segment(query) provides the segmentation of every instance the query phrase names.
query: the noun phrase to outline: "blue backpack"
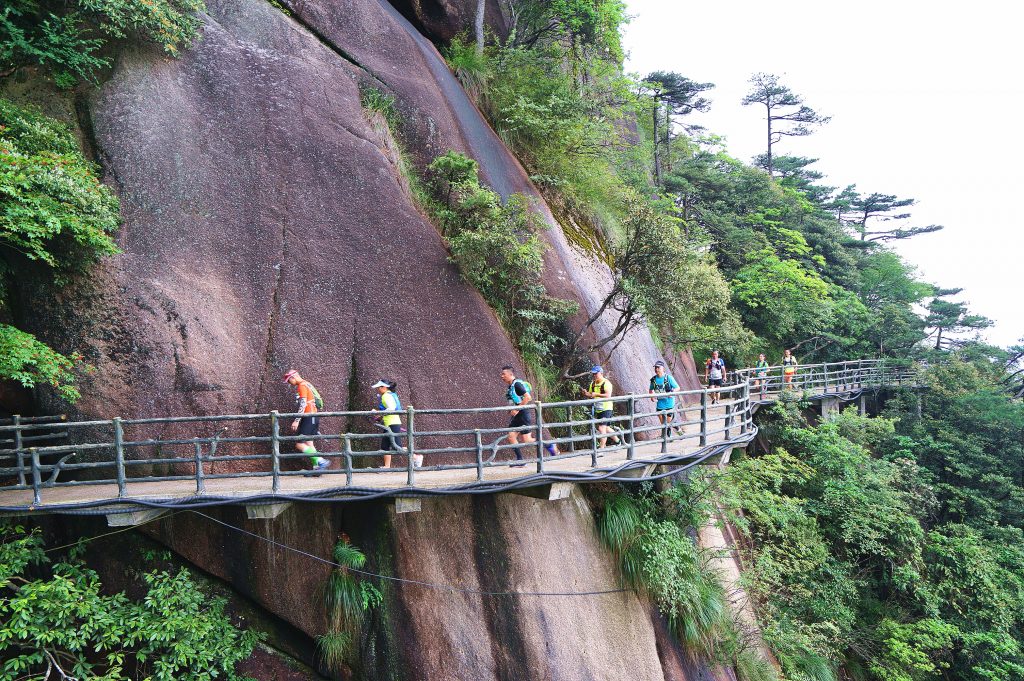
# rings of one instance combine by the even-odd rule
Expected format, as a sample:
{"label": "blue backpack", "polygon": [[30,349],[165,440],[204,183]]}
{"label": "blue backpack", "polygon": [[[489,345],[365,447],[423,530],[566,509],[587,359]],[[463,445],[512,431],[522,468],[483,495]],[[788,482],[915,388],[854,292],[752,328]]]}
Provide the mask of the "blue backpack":
{"label": "blue backpack", "polygon": [[517,405],[522,402],[522,397],[515,392],[516,384],[521,384],[525,389],[525,391],[532,394],[532,385],[527,381],[520,379],[515,379],[512,384],[509,385],[506,395],[509,401]]}

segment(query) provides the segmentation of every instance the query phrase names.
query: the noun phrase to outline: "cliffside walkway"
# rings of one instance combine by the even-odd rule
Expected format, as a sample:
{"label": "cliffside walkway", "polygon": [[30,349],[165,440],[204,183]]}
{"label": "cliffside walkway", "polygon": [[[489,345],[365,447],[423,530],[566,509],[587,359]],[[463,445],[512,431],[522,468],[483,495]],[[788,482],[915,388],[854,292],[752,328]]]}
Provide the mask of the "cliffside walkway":
{"label": "cliffside walkway", "polygon": [[[877,359],[802,366],[790,386],[784,386],[781,367],[773,367],[760,387],[751,368],[731,374],[732,384],[716,390],[677,391],[673,428],[660,425],[649,394],[614,396],[615,418],[605,422],[615,428],[621,443],[603,446],[590,408],[601,399],[532,404],[536,442],[519,446],[531,457],[517,463],[506,441],[510,407],[462,409],[404,409],[403,449],[393,453],[399,468],[381,469],[381,433],[372,422],[373,411],[322,412],[317,447],[333,464],[319,476],[299,467],[308,466],[308,456],[294,451],[294,442],[311,438],[283,433],[294,415],[280,413],[63,422],[53,418],[27,419],[17,417],[0,428],[0,513],[106,513],[112,524],[133,524],[169,509],[225,504],[245,504],[251,518],[272,517],[291,501],[347,501],[389,496],[398,498],[399,510],[416,510],[421,496],[516,491],[552,499],[567,496],[570,483],[651,479],[726,456],[733,447],[743,447],[757,435],[752,416],[760,405],[788,396],[820,403],[823,414],[866,394],[897,386],[919,387],[917,372],[907,365]],[[408,451],[425,457],[423,466],[414,466]],[[544,448],[553,442],[561,452],[553,457]]]}

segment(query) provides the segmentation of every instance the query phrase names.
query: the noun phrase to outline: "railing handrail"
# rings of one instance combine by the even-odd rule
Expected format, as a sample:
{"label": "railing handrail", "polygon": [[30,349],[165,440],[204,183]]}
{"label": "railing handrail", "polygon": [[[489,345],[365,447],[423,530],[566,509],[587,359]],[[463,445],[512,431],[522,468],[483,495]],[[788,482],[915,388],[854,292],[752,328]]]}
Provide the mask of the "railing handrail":
{"label": "railing handrail", "polygon": [[[12,425],[0,425],[0,443],[14,442],[15,448],[0,449],[0,476],[17,474],[18,484],[0,486],[0,492],[32,489],[35,505],[40,503],[43,488],[116,483],[119,498],[128,497],[128,485],[139,482],[194,480],[198,496],[204,494],[209,479],[271,476],[275,495],[283,478],[310,472],[282,470],[281,461],[306,458],[306,453],[288,451],[296,441],[337,442],[337,451],[321,451],[317,455],[340,459],[344,467],[323,473],[344,475],[348,486],[356,473],[389,471],[355,466],[355,460],[389,453],[407,457],[407,483],[412,488],[419,470],[475,469],[481,482],[488,467],[514,465],[516,461],[496,460],[499,453],[514,448],[503,441],[512,432],[530,432],[536,441],[520,445],[530,454],[522,463],[536,466],[530,474],[544,474],[546,462],[553,458],[545,450],[546,445],[566,446],[571,450],[558,458],[589,457],[596,469],[600,441],[615,437],[619,442],[600,451],[625,451],[627,460],[633,460],[638,442],[660,442],[661,454],[667,454],[669,445],[694,440],[701,451],[722,441],[747,440],[757,431],[753,423],[754,405],[786,389],[812,390],[812,397],[843,397],[892,383],[902,384],[911,373],[902,363],[885,360],[856,360],[797,366],[799,381],[787,382],[772,372],[785,367],[743,368],[730,373],[736,381],[726,386],[678,390],[665,393],[632,393],[603,398],[466,408],[416,408],[410,405],[399,414],[409,429],[404,433],[343,431],[312,436],[281,432],[281,422],[309,415],[291,412],[100,420],[41,422],[14,417]],[[535,418],[531,427],[422,428],[423,418],[500,414],[523,409],[531,410]],[[224,427],[213,435],[132,439],[128,431],[155,425],[191,425],[214,423]],[[101,441],[26,447],[46,436],[30,434],[58,427],[66,432],[88,428],[112,430],[111,438]],[[669,424],[645,422],[660,412],[637,409],[643,403],[675,397]],[[469,456],[475,452],[475,462],[414,466],[413,454]],[[212,464],[256,461],[268,463],[269,471],[215,472]],[[230,424],[264,423],[270,422],[270,435],[224,435]],[[320,412],[321,423],[328,419],[352,420],[382,415],[378,410]],[[98,471],[114,469],[115,477],[58,481],[60,472]],[[216,454],[217,446],[266,446],[270,453]],[[389,437],[392,449],[359,450],[360,442]],[[152,475],[153,466],[192,467],[189,474]],[[77,454],[92,452],[100,455],[113,451],[111,460],[69,461]],[[592,406],[612,402],[613,418],[596,419]],[[155,457],[131,458],[143,448],[154,448]],[[63,455],[57,463],[42,463],[40,457]],[[572,415],[577,408],[591,411],[585,419]],[[628,414],[616,414],[615,406],[626,404]],[[617,431],[614,435],[598,432],[606,426]],[[700,425],[699,432],[686,432],[686,428]],[[491,445],[483,442],[495,435],[500,435]],[[14,459],[14,467],[3,466],[8,459]],[[755,375],[766,370],[766,378]]]}

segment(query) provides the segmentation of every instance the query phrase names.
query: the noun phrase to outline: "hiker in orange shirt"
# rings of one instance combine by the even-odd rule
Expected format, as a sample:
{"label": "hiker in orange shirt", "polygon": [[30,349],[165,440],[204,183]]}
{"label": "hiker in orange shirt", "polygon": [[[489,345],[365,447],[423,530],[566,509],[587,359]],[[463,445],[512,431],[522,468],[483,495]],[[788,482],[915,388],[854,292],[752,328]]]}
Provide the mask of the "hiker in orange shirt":
{"label": "hiker in orange shirt", "polygon": [[[319,435],[319,424],[318,407],[322,406],[322,401],[315,387],[301,377],[297,370],[291,369],[283,375],[283,382],[296,387],[296,412],[304,415],[294,419],[290,427],[291,431],[302,435],[313,436]],[[330,460],[318,456],[313,440],[296,441],[296,450],[309,455],[314,470],[324,470],[330,466]]]}

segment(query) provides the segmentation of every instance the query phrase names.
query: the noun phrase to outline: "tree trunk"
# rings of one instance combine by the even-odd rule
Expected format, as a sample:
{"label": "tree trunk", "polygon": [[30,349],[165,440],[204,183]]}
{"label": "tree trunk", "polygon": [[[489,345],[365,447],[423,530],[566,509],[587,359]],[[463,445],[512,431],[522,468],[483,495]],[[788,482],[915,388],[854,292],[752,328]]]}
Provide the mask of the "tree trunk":
{"label": "tree trunk", "polygon": [[767,170],[770,176],[773,175],[772,152],[772,124],[771,109],[769,108],[767,117],[768,123],[767,127],[768,131],[767,142]]}
{"label": "tree trunk", "polygon": [[654,98],[653,119],[654,158],[654,164],[656,183],[659,187],[662,185],[662,179],[661,166],[659,158],[659,135],[658,131],[659,117],[659,110],[658,112],[659,103],[657,98]]}
{"label": "tree trunk", "polygon": [[482,55],[484,50],[484,22],[485,16],[486,0],[477,0],[477,7],[475,21],[476,55]]}
{"label": "tree trunk", "polygon": [[671,106],[666,103],[665,118],[665,131],[664,138],[665,142],[664,157],[664,163],[666,171],[671,172],[672,168],[672,162],[670,142],[671,140]]}

